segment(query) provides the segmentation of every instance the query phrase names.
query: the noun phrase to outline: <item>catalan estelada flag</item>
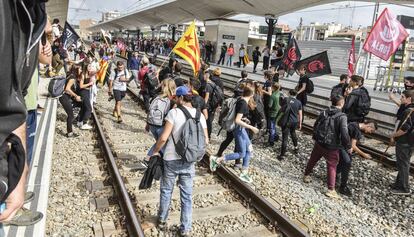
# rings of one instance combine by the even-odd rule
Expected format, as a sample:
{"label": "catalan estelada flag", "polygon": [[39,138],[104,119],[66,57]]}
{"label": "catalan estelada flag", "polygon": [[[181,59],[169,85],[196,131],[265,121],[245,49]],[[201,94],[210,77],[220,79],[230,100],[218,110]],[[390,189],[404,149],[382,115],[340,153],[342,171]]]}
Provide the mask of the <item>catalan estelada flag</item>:
{"label": "catalan estelada flag", "polygon": [[100,69],[97,73],[96,78],[97,76],[97,81],[98,81],[100,85],[102,85],[104,81],[107,70],[109,65],[107,60],[101,59],[99,63],[100,65]]}
{"label": "catalan estelada flag", "polygon": [[189,63],[193,69],[194,73],[196,76],[201,66],[200,61],[200,54],[199,43],[196,30],[195,21],[193,21],[193,22],[188,28],[184,34],[181,38],[177,43],[173,50],[174,53],[178,55]]}

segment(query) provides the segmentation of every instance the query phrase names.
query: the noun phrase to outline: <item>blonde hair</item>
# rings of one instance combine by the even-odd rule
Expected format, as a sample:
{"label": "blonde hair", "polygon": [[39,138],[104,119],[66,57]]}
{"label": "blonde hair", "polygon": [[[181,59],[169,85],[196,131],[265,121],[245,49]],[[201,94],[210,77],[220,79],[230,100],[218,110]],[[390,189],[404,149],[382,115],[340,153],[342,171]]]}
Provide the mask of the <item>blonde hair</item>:
{"label": "blonde hair", "polygon": [[171,98],[175,95],[176,89],[176,85],[173,79],[164,79],[161,83],[162,92],[160,96],[164,98],[166,97]]}
{"label": "blonde hair", "polygon": [[219,68],[215,68],[213,72],[213,75],[218,76],[222,75],[221,74],[221,69]]}

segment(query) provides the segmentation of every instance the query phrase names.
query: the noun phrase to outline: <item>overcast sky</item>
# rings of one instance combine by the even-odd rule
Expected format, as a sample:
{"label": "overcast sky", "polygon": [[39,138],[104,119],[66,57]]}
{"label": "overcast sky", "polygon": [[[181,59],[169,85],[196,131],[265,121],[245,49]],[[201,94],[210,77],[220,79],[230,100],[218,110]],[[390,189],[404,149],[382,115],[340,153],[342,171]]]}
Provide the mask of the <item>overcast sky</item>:
{"label": "overcast sky", "polygon": [[[281,16],[278,22],[284,24],[288,24],[291,28],[295,28],[299,23],[301,16],[303,19],[303,24],[306,25],[312,22],[329,23],[333,22],[342,24],[346,26],[352,25],[354,27],[371,25],[374,8],[374,4],[372,3],[351,1],[345,1],[343,2],[333,3],[305,9],[289,14]],[[68,16],[69,22],[77,24],[80,19],[84,19],[91,18],[97,20],[101,20],[101,12],[114,10],[118,10],[124,13],[132,10],[138,6],[137,0],[69,0],[69,14]],[[414,18],[414,7],[407,7],[388,4],[380,4],[380,12],[386,7],[390,9],[395,15],[400,15],[398,14],[413,16]],[[236,19],[258,21],[264,24],[264,17],[251,16],[242,14],[235,17]],[[71,8],[78,8],[89,9],[86,11],[77,11]]]}

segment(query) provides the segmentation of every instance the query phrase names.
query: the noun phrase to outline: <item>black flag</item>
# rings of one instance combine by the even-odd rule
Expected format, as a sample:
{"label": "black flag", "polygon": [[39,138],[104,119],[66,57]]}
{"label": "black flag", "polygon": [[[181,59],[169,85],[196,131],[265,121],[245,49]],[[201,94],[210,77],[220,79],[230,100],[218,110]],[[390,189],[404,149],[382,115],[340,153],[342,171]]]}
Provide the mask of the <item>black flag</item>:
{"label": "black flag", "polygon": [[297,69],[302,65],[306,65],[306,69],[307,73],[306,74],[310,77],[316,77],[321,76],[327,74],[331,74],[331,69],[328,56],[327,51],[324,51],[324,52],[314,55],[302,60],[297,62],[295,68]]}
{"label": "black flag", "polygon": [[298,46],[297,42],[293,36],[289,41],[288,47],[286,49],[284,54],[283,63],[287,73],[290,75],[293,75],[295,71],[295,66],[296,62],[300,60],[302,56]]}
{"label": "black flag", "polygon": [[68,49],[66,48],[74,44],[76,45],[77,42],[80,37],[68,22],[65,22],[64,30],[63,31],[62,38],[63,48]]}

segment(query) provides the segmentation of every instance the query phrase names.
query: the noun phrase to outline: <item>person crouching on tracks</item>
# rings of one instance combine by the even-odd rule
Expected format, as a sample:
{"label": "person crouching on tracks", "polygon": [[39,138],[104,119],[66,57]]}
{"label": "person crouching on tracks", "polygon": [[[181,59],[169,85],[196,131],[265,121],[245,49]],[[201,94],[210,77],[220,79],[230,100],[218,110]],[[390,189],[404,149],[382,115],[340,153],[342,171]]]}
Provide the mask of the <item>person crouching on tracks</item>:
{"label": "person crouching on tracks", "polygon": [[332,106],[320,114],[314,125],[313,139],[315,140],[315,144],[309,160],[308,160],[304,175],[303,182],[308,183],[312,181],[310,175],[314,167],[320,159],[324,156],[327,162],[328,178],[328,190],[326,193],[327,197],[337,198],[341,197],[335,192],[336,170],[339,159],[339,148],[344,147],[351,154],[352,149],[348,132],[347,117],[341,110],[344,104],[344,98],[341,96],[336,96],[331,98]]}
{"label": "person crouching on tracks", "polygon": [[127,88],[127,83],[129,80],[130,76],[128,72],[125,68],[124,63],[118,60],[117,65],[117,66],[113,72],[112,70],[109,80],[109,87],[108,94],[109,96],[113,96],[115,99],[115,106],[113,112],[114,117],[117,118],[117,122],[120,123],[122,122],[121,113],[121,102],[124,97],[125,97]]}
{"label": "person crouching on tracks", "polygon": [[259,132],[259,129],[245,122],[245,118],[249,115],[249,107],[248,105],[250,100],[253,99],[254,91],[252,87],[247,86],[243,88],[243,93],[241,98],[237,101],[235,109],[235,117],[234,121],[236,126],[233,132],[235,139],[235,153],[228,154],[223,157],[219,157],[213,156],[210,157],[210,168],[213,173],[216,169],[217,165],[230,160],[243,159],[242,170],[242,174],[240,175],[240,179],[245,182],[249,183],[253,182],[252,178],[248,175],[248,171],[249,163],[253,149],[252,144],[247,133],[246,128],[249,129],[256,134]]}
{"label": "person crouching on tracks", "polygon": [[410,175],[410,160],[414,150],[414,90],[405,90],[401,96],[401,104],[405,104],[406,108],[403,114],[403,119],[399,124],[396,132],[391,135],[391,143],[396,142],[396,155],[397,159],[396,164],[398,170],[398,174],[395,183],[390,187],[392,188],[391,193],[398,195],[410,195],[409,177]]}
{"label": "person crouching on tracks", "polygon": [[[145,129],[147,132],[151,132],[156,141],[158,140],[163,130],[163,127],[165,123],[165,118],[170,110],[174,104],[172,100],[175,95],[176,87],[173,79],[166,79],[161,82],[161,94],[152,100],[150,106],[149,112],[147,115],[147,123]],[[153,151],[155,147],[155,143],[150,149],[147,154],[146,161],[148,161],[153,154]]]}
{"label": "person crouching on tracks", "polygon": [[[348,133],[351,140],[352,150],[362,157],[366,159],[371,159],[370,155],[360,150],[357,144],[362,137],[362,132],[369,134],[373,133],[377,128],[377,123],[373,121],[365,121],[362,123],[352,122],[348,123]],[[349,174],[351,168],[352,156],[345,148],[341,147],[339,151],[339,163],[337,167],[337,174],[341,174],[341,181],[340,185],[339,192],[340,193],[347,196],[352,196],[352,192],[347,186]]]}
{"label": "person crouching on tracks", "polygon": [[[192,107],[192,96],[189,88],[185,86],[181,86],[176,89],[177,106],[179,107],[170,110],[165,119],[165,123],[163,131],[156,144],[154,151],[154,156],[158,155],[165,145],[164,155],[163,153],[164,168],[160,184],[160,204],[158,214],[158,227],[162,230],[166,228],[166,222],[171,201],[174,186],[175,186],[177,176],[180,189],[181,207],[181,220],[180,231],[181,236],[189,236],[191,230],[192,220],[192,199],[193,179],[195,175],[195,162],[192,162],[195,156],[191,156],[190,161],[187,154],[196,154],[197,159],[202,158],[205,152],[205,148],[209,141],[208,137],[206,121],[204,115],[198,110]],[[180,143],[184,140],[189,144],[186,149],[181,149]],[[185,139],[187,138],[193,138],[197,137],[196,141]],[[198,136],[202,130],[204,136]],[[189,131],[186,136],[183,131]],[[183,159],[183,151],[186,155]],[[198,145],[193,147],[194,143]],[[194,134],[192,137],[190,133]]]}

